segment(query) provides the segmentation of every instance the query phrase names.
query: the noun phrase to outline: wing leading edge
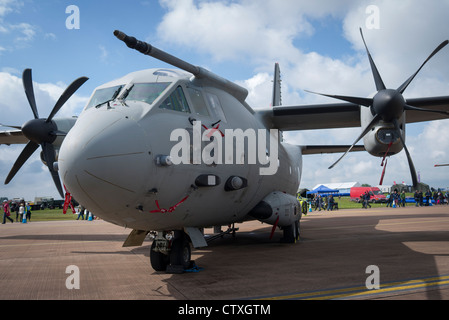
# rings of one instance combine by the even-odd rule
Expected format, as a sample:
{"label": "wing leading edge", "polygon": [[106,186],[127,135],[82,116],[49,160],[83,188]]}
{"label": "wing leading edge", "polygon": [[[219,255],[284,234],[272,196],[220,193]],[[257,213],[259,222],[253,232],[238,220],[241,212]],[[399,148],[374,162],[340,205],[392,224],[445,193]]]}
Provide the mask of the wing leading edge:
{"label": "wing leading edge", "polygon": [[8,145],[15,144],[24,144],[28,143],[29,140],[24,136],[21,130],[15,130],[11,131],[1,131],[0,134],[0,145],[4,144]]}

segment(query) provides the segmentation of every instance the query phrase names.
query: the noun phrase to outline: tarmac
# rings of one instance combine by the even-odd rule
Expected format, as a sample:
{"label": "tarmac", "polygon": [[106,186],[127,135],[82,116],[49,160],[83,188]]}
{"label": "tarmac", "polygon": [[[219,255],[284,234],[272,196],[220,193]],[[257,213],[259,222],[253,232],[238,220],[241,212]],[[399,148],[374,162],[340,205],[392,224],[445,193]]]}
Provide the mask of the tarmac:
{"label": "tarmac", "polygon": [[[301,219],[301,240],[295,244],[280,244],[282,233],[279,229],[270,241],[271,226],[255,221],[235,225],[239,228],[235,236],[227,235],[211,242],[207,248],[192,250],[192,258],[201,271],[181,274],[169,274],[152,270],[149,259],[151,240],[146,239],[142,247],[123,248],[122,244],[131,230],[116,226],[101,220],[9,223],[0,226],[0,300],[215,300],[258,299],[281,300],[293,299],[406,300],[449,300],[449,205],[428,207],[380,208],[311,212]],[[214,230],[206,229],[206,234]]]}

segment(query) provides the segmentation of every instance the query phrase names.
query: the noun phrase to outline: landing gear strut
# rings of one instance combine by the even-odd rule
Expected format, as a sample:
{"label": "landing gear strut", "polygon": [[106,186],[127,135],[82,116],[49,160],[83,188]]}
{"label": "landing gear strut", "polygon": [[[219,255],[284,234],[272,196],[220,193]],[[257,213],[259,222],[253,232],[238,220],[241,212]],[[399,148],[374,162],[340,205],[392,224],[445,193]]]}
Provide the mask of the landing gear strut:
{"label": "landing gear strut", "polygon": [[151,247],[150,258],[151,264],[154,270],[159,271],[165,271],[169,273],[182,273],[192,265],[191,256],[191,247],[189,238],[184,231],[175,231],[173,234],[161,233],[155,238]]}

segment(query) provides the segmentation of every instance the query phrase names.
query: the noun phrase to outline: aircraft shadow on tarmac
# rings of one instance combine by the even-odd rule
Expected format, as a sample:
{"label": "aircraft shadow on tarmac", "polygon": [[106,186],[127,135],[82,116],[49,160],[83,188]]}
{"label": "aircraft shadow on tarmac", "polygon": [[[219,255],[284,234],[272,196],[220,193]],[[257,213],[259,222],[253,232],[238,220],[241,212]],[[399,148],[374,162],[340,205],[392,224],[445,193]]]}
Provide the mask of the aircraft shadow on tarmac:
{"label": "aircraft shadow on tarmac", "polygon": [[[220,298],[242,298],[280,295],[297,292],[304,292],[356,286],[364,286],[367,278],[366,268],[371,265],[379,266],[381,284],[436,276],[441,273],[437,265],[437,259],[445,259],[447,264],[449,253],[449,234],[448,230],[434,231],[427,231],[416,221],[410,231],[385,231],[381,228],[399,228],[410,219],[416,219],[417,215],[408,215],[404,211],[404,215],[357,217],[357,220],[350,220],[339,217],[326,217],[326,221],[320,219],[312,220],[305,216],[300,224],[302,229],[300,243],[292,244],[283,244],[279,242],[282,235],[280,231],[275,232],[273,239],[268,239],[272,228],[263,226],[250,232],[237,232],[235,238],[229,235],[211,242],[207,248],[193,251],[192,256],[198,266],[205,269],[194,276],[174,275],[166,280],[178,290],[188,291],[194,286],[196,294],[192,294],[192,299],[213,299],[215,295]],[[438,288],[424,286],[427,300],[442,300]],[[426,214],[421,217],[427,220],[448,219],[448,214]]]}

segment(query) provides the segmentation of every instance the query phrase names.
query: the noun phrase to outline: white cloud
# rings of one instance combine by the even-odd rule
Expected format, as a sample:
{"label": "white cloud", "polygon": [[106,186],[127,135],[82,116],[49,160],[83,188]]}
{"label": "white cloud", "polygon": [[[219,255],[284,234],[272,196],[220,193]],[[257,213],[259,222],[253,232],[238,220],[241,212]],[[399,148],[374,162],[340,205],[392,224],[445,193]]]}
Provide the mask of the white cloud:
{"label": "white cloud", "polygon": [[161,2],[169,11],[164,17],[158,29],[160,38],[184,46],[197,49],[202,52],[207,51],[215,60],[232,59],[241,59],[242,55],[247,58],[255,57],[260,58],[278,56],[290,56],[298,50],[291,43],[296,38],[312,35],[314,29],[311,23],[306,19],[306,15],[315,18],[333,14],[341,11],[342,4],[349,3],[349,1],[341,1],[337,4],[333,1],[322,1],[318,4],[310,1],[283,1],[282,4],[273,0],[221,1],[195,1],[163,0]]}
{"label": "white cloud", "polygon": [[10,23],[6,18],[7,15],[13,12],[20,12],[21,7],[24,5],[22,1],[14,0],[0,0],[0,34],[3,34],[5,36],[3,46],[4,44],[3,51],[11,51],[17,48],[27,47],[29,43],[35,39],[37,33],[38,27],[25,22],[18,22]]}
{"label": "white cloud", "polygon": [[109,53],[106,48],[105,46],[101,45],[98,46],[98,47],[100,51],[101,55],[100,53],[100,61],[105,62],[106,62],[109,55]]}
{"label": "white cloud", "polygon": [[[1,119],[2,123],[6,123],[12,125],[20,125],[32,118],[33,116],[32,112],[25,95],[21,77],[5,72],[0,72],[0,96],[4,97],[0,101],[0,110],[2,110],[2,115]],[[36,103],[40,117],[44,118],[48,116],[56,102],[67,87],[69,85],[61,82],[55,83],[39,83],[33,81],[34,90]],[[67,102],[57,115],[59,117],[70,117],[74,115],[78,115],[82,108],[88,100],[88,97],[81,97],[75,94]]]}
{"label": "white cloud", "polygon": [[17,36],[15,40],[17,42],[26,42],[31,41],[33,40],[36,33],[33,26],[27,23],[19,23],[21,24],[10,25],[10,29],[13,31],[18,31],[21,35],[22,36]]}
{"label": "white cloud", "polygon": [[22,1],[12,0],[0,0],[0,18],[11,12],[12,12],[23,5]]}

